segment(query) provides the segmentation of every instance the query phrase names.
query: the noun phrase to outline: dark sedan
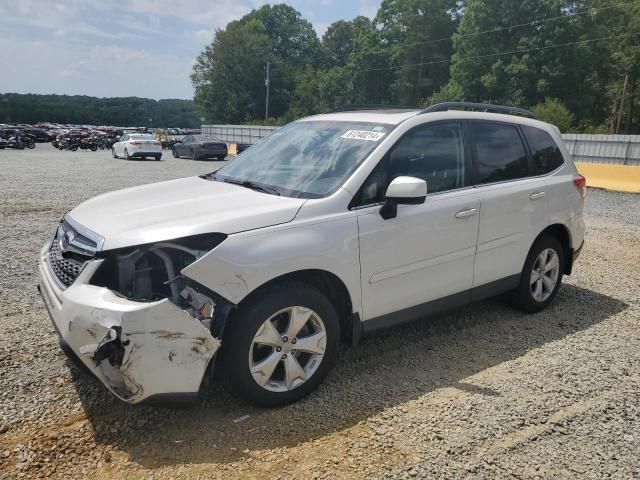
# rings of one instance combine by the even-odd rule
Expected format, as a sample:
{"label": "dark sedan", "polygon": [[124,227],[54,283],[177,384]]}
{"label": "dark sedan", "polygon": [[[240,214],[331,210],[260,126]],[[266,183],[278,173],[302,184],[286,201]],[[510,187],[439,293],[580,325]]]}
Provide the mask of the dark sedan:
{"label": "dark sedan", "polygon": [[227,156],[228,152],[226,143],[215,137],[206,135],[187,135],[179,142],[174,145],[172,149],[173,156],[176,158],[187,156],[192,159],[197,159],[212,158],[216,160],[222,160]]}

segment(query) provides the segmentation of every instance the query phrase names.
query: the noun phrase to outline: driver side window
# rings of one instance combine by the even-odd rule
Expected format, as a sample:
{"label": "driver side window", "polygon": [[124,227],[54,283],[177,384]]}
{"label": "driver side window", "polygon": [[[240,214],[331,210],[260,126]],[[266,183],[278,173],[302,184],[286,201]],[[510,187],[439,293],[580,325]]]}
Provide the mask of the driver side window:
{"label": "driver side window", "polygon": [[354,206],[362,206],[380,203],[384,201],[387,188],[391,181],[400,176],[410,176],[426,180],[428,193],[437,193],[465,187],[465,161],[462,124],[458,122],[419,125],[405,134],[379,163],[361,187],[355,199]]}

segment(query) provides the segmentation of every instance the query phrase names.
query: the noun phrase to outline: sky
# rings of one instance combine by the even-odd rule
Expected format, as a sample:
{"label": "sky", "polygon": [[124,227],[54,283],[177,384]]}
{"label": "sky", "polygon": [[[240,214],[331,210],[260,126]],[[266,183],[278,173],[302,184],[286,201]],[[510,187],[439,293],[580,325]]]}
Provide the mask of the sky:
{"label": "sky", "polygon": [[286,0],[278,2],[255,0],[0,0],[0,92],[83,95],[103,97],[132,96],[155,98],[192,98],[193,90],[189,76],[196,57],[211,40],[216,29],[266,3],[286,3],[294,7],[311,22],[320,36],[333,21],[363,15],[373,18],[382,0]]}

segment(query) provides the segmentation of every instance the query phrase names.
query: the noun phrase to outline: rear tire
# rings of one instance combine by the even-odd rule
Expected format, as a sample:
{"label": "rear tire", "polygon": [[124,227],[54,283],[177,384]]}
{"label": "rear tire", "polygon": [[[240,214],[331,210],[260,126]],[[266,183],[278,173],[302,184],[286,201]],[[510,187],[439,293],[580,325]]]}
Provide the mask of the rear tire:
{"label": "rear tire", "polygon": [[565,264],[564,251],[558,239],[550,235],[544,235],[537,240],[531,248],[528,255],[523,268],[519,285],[515,291],[514,303],[516,307],[531,313],[539,312],[548,306],[554,299],[561,284]]}
{"label": "rear tire", "polygon": [[[324,294],[315,288],[303,283],[284,282],[263,289],[241,305],[233,319],[228,323],[222,344],[221,358],[222,362],[221,369],[224,384],[235,395],[256,406],[273,407],[285,405],[299,400],[317,388],[335,364],[339,350],[340,328],[338,316],[332,304]],[[275,342],[261,340],[268,337],[270,331]],[[258,368],[266,363],[273,366]],[[267,328],[268,323],[276,329]],[[300,321],[292,322],[293,317]]]}
{"label": "rear tire", "polygon": [[161,155],[157,155],[154,157],[156,161],[160,161],[161,159]]}
{"label": "rear tire", "polygon": [[175,148],[172,149],[172,154],[174,158],[179,158],[179,156]]}

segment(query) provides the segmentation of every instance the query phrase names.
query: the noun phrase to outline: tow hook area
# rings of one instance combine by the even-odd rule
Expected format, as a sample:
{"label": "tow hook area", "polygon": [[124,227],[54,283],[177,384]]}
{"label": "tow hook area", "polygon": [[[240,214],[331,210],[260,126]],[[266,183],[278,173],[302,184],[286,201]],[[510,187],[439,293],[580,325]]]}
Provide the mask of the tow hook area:
{"label": "tow hook area", "polygon": [[121,339],[122,329],[120,326],[111,327],[99,344],[92,358],[96,365],[96,366],[100,366],[101,362],[106,359],[112,367],[118,367],[122,366],[125,353],[125,347],[130,343],[128,340],[123,342]]}

